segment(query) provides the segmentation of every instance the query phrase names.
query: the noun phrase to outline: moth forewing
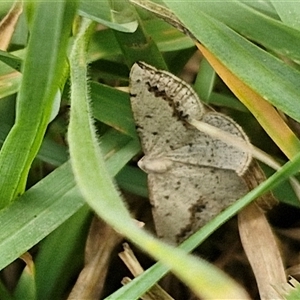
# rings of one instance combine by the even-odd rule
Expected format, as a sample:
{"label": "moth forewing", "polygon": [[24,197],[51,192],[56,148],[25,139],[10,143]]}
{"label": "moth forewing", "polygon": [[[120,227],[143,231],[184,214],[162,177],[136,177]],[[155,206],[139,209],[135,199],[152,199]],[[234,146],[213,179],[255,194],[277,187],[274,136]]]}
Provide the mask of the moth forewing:
{"label": "moth forewing", "polygon": [[131,104],[137,129],[145,156],[139,164],[148,174],[148,185],[150,198],[156,230],[159,237],[172,243],[176,244],[186,238],[247,192],[248,189],[244,181],[238,174],[247,169],[251,158],[249,154],[227,143],[198,130],[189,124],[189,120],[194,119],[202,121],[214,126],[235,137],[248,141],[246,134],[233,120],[224,115],[207,110],[191,87],[183,81],[168,72],[158,70],[142,62],[133,64],[130,75],[130,84]]}

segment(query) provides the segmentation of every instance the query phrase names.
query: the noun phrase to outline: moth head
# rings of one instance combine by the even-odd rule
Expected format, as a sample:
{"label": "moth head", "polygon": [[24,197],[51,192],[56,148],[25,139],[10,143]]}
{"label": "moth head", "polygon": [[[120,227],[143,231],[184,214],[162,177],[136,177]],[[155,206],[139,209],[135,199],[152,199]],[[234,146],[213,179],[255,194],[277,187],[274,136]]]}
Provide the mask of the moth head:
{"label": "moth head", "polygon": [[147,173],[164,173],[171,169],[172,163],[173,165],[172,161],[166,158],[160,157],[162,158],[150,158],[146,156],[145,156],[137,162],[140,169]]}

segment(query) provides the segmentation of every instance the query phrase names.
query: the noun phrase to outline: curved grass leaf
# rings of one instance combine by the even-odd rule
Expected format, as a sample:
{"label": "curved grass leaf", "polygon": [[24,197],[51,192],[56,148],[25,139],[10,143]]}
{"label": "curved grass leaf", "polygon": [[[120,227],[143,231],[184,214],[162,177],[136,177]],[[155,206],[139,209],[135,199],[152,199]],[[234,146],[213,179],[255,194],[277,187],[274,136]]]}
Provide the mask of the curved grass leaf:
{"label": "curved grass leaf", "polygon": [[[131,218],[114,185],[105,167],[102,155],[98,146],[95,135],[95,130],[91,118],[87,92],[88,90],[87,83],[86,56],[85,52],[86,44],[86,39],[90,29],[91,24],[88,20],[83,20],[81,28],[73,46],[70,57],[71,83],[71,107],[70,122],[68,134],[72,167],[76,181],[85,199],[90,206],[101,218],[112,226],[116,231],[125,236],[154,257],[161,260],[172,268],[173,272],[187,284],[198,295],[209,298],[219,298],[224,295],[234,298],[243,298],[248,299],[246,293],[236,284],[231,279],[211,265],[201,260],[194,257],[187,256],[182,250],[171,247],[154,238],[145,232],[136,225]],[[83,160],[82,157],[89,157],[89,160]],[[213,283],[209,278],[214,278]]]}

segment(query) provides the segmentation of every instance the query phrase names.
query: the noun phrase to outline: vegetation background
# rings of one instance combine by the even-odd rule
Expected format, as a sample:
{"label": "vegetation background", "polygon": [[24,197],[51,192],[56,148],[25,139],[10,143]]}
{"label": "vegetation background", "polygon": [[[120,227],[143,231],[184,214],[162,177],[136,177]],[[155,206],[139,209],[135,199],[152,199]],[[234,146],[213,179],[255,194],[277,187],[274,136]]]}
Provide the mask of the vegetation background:
{"label": "vegetation background", "polygon": [[[300,6],[300,2],[248,1],[163,1],[173,14],[159,11],[162,19],[142,8],[125,1],[101,1],[20,2],[0,1],[0,14],[2,21],[0,25],[0,140],[2,144],[0,155],[0,264],[1,268],[0,299],[137,299],[170,270],[200,298],[243,298],[268,299],[275,294],[283,299],[299,299],[297,292],[299,272],[299,199],[286,179],[298,172],[300,164],[298,136],[300,116],[299,92],[300,78]],[[163,244],[138,227],[131,217],[151,224],[150,208],[147,199],[146,175],[136,167],[136,159],[141,153],[129,102],[128,85],[129,68],[139,59],[162,69],[166,69],[191,83],[202,100],[234,118],[244,129],[253,143],[282,163],[288,162],[277,172],[261,165],[269,179],[234,204],[178,248]],[[249,230],[250,248],[259,256],[246,256],[240,243],[235,218],[217,231],[220,226],[255,199],[270,189],[281,203],[269,213],[269,218],[277,237],[277,243],[263,214],[249,222],[265,226]],[[154,263],[148,257],[162,261],[121,289],[122,276],[131,276],[117,256],[122,240],[121,235],[131,242],[145,269]],[[177,299],[187,298],[188,289],[172,281],[170,293]],[[198,257],[186,255],[205,240],[197,251],[216,266]],[[288,285],[284,276],[285,268],[295,279]],[[168,299],[168,295],[157,288],[151,292]],[[258,246],[254,243],[266,234],[270,238]],[[194,39],[177,30],[186,28],[193,35]],[[93,211],[105,222],[95,220]],[[150,299],[157,299],[158,295],[149,293]]]}

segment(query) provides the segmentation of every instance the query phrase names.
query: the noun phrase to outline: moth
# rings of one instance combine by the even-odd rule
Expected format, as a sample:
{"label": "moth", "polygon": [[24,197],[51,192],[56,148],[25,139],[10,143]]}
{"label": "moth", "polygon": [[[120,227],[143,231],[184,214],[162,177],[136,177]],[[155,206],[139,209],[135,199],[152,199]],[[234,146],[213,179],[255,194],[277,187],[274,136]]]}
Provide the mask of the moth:
{"label": "moth", "polygon": [[144,156],[138,163],[139,167],[148,174],[148,187],[154,222],[158,237],[173,244],[177,244],[184,240],[235,201],[247,193],[248,188],[241,176],[247,169],[252,159],[250,154],[236,147],[231,143],[227,143],[198,130],[186,121],[190,119],[200,120],[248,143],[248,138],[240,126],[230,118],[214,111],[202,103],[197,95],[189,85],[169,72],[159,70],[143,62],[138,62],[133,65],[130,74],[130,93],[131,105]]}

